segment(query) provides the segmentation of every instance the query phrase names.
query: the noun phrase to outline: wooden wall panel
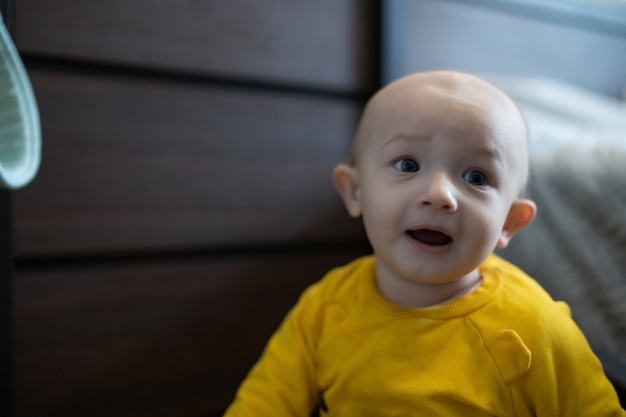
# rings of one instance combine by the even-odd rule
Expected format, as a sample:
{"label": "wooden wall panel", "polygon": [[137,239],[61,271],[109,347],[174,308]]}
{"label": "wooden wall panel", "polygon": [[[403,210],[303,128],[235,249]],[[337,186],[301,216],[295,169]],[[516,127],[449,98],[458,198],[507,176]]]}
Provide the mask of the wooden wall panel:
{"label": "wooden wall panel", "polygon": [[15,284],[15,404],[17,417],[151,416],[178,417],[182,416],[219,415],[231,400],[237,387],[259,355],[268,338],[308,284],[319,279],[330,268],[344,263],[362,254],[365,250],[346,250],[288,253],[201,259],[156,260],[94,265],[80,264],[21,270]]}
{"label": "wooden wall panel", "polygon": [[302,85],[345,92],[372,90],[375,70],[375,33],[371,27],[376,9],[372,0],[323,0],[294,2],[290,0],[240,0],[236,1],[124,0],[99,1],[75,0],[50,1],[46,0],[20,0],[16,5],[18,45],[22,52],[97,62],[115,63],[183,72]]}
{"label": "wooden wall panel", "polygon": [[32,184],[14,193],[15,252],[18,260],[14,285],[14,406],[16,417],[63,416],[177,417],[220,416],[268,338],[305,286],[319,278],[329,269],[368,251],[361,222],[349,218],[331,183],[331,168],[345,158],[365,97],[377,84],[377,0],[357,0],[294,2],[286,0],[178,1],[173,0],[99,1],[92,0],[16,1],[16,38],[37,96],[43,129],[42,169]]}
{"label": "wooden wall panel", "polygon": [[13,373],[12,368],[13,360],[13,307],[12,290],[14,278],[13,244],[12,209],[12,191],[0,189],[0,338],[0,415],[11,415],[12,385]]}
{"label": "wooden wall panel", "polygon": [[31,67],[30,74],[40,107],[44,140],[42,164],[38,177],[29,187],[16,193],[16,252],[21,256],[114,251],[142,251],[181,248],[271,244],[299,241],[352,240],[363,236],[360,223],[350,221],[331,183],[331,168],[345,157],[362,103],[331,98],[265,90],[225,87],[205,83],[153,78],[64,72]]}

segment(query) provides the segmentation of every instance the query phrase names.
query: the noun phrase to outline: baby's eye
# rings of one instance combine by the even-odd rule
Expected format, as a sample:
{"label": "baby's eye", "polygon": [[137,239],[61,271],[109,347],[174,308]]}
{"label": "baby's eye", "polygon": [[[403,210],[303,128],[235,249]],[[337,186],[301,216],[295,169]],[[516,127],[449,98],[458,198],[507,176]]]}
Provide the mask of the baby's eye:
{"label": "baby's eye", "polygon": [[483,186],[487,184],[488,180],[487,181],[487,176],[482,172],[477,170],[473,170],[464,174],[463,177],[466,181],[472,185],[477,186]]}
{"label": "baby's eye", "polygon": [[415,172],[419,171],[420,167],[418,163],[418,162],[413,159],[409,158],[404,158],[398,160],[394,162],[394,167],[399,170],[403,172]]}

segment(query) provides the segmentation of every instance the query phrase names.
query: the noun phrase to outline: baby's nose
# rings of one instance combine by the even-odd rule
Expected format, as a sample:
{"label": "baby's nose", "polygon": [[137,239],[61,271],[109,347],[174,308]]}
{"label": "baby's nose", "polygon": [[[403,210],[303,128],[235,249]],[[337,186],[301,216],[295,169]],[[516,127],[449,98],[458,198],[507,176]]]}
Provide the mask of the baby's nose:
{"label": "baby's nose", "polygon": [[441,174],[425,180],[427,181],[422,192],[420,194],[418,200],[418,205],[425,207],[430,207],[434,209],[452,212],[456,211],[458,207],[458,203],[456,198],[454,185],[446,175]]}

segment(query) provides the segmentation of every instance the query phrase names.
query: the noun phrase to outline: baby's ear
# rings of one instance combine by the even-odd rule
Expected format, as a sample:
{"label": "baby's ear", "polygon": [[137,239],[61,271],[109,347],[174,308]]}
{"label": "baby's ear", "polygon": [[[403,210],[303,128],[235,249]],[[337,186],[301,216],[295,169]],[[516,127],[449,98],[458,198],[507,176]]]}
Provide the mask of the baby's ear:
{"label": "baby's ear", "polygon": [[508,214],[499,239],[497,245],[500,248],[505,248],[515,234],[533,221],[537,210],[536,205],[533,201],[526,199],[518,199],[513,202]]}
{"label": "baby's ear", "polygon": [[361,214],[361,205],[360,198],[359,181],[357,169],[353,166],[343,163],[336,166],[333,172],[332,178],[335,186],[342,199],[349,214],[353,217],[359,217]]}

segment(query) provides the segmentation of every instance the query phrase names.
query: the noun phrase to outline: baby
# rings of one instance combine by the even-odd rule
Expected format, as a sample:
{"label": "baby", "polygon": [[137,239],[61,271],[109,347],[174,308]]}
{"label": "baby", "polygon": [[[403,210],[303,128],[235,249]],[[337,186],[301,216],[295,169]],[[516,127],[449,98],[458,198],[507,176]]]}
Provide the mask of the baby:
{"label": "baby", "polygon": [[497,247],[504,248],[517,232],[532,222],[536,211],[534,202],[520,197],[528,175],[527,129],[520,111],[506,94],[480,78],[451,70],[409,75],[383,88],[368,102],[355,137],[350,160],[334,168],[333,181],[351,217],[361,216],[374,253],[330,272],[306,291],[270,340],[262,356],[243,383],[225,416],[309,417],[316,408],[322,416],[519,416],[626,416],[616,394],[583,335],[571,319],[567,304],[553,301],[536,282],[515,267],[491,253]]}

